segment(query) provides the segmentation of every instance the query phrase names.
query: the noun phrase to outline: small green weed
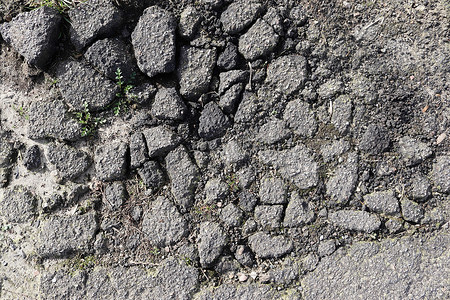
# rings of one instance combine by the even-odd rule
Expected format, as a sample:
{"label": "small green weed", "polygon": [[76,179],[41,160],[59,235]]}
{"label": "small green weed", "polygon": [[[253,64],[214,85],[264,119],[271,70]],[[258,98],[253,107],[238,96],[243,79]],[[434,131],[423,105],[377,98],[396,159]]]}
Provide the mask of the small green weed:
{"label": "small green weed", "polygon": [[237,174],[226,175],[226,181],[228,185],[231,192],[238,192],[239,190],[239,181],[236,175]]}
{"label": "small green weed", "polygon": [[29,116],[26,109],[22,106],[16,107],[17,106],[13,106],[13,109],[18,113],[20,117],[24,117],[27,120],[29,120]]}
{"label": "small green weed", "polygon": [[62,264],[65,266],[69,269],[70,274],[73,275],[78,271],[81,271],[91,269],[98,265],[99,263],[97,259],[94,255],[90,255],[83,257],[80,255],[78,255],[70,259],[68,259]]}
{"label": "small green weed", "polygon": [[56,10],[60,13],[62,14],[66,13],[69,9],[74,8],[77,4],[87,1],[85,0],[31,0],[27,2],[26,6],[31,9],[35,9],[40,7],[45,6],[52,8]]}
{"label": "small green weed", "polygon": [[75,114],[76,120],[77,118],[78,123],[82,125],[81,134],[82,137],[88,136],[93,134],[98,128],[98,127],[106,122],[107,121],[103,119],[98,117],[93,117],[88,107],[88,103],[85,101],[83,104],[84,109],[80,112],[76,112]]}
{"label": "small green weed", "polygon": [[116,84],[119,90],[119,92],[115,96],[119,99],[112,104],[113,110],[115,116],[119,115],[122,112],[127,112],[130,105],[132,101],[136,96],[130,93],[134,86],[130,83],[135,80],[134,79],[134,74],[127,85],[126,85],[121,69],[118,67],[115,73],[116,75]]}

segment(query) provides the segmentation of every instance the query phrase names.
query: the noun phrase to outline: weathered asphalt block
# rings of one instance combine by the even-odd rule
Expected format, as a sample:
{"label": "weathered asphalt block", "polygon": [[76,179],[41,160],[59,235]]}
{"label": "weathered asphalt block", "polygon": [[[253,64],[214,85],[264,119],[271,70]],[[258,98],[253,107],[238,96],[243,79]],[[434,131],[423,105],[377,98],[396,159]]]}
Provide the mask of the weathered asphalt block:
{"label": "weathered asphalt block", "polygon": [[28,63],[39,68],[43,68],[50,63],[57,48],[58,36],[60,31],[59,27],[62,19],[60,14],[55,9],[43,6],[35,10],[17,15],[11,22],[0,24],[0,33],[5,41],[13,47],[19,54],[23,56]]}
{"label": "weathered asphalt block", "polygon": [[96,149],[94,161],[95,161],[95,170],[97,178],[102,181],[111,181],[120,179],[126,174],[128,166],[127,158],[128,150],[128,144],[120,142],[115,142],[110,144],[101,146]]}
{"label": "weathered asphalt block", "polygon": [[92,161],[88,154],[83,151],[73,148],[64,144],[51,144],[48,149],[48,154],[47,156],[50,163],[53,164],[58,172],[58,176],[63,180],[71,180],[75,179],[88,169],[92,162]]}
{"label": "weathered asphalt block", "polygon": [[341,210],[329,214],[329,220],[334,224],[338,226],[348,230],[359,231],[367,233],[371,233],[379,229],[381,225],[381,221],[379,220],[378,216],[364,211],[346,210]]}
{"label": "weathered asphalt block", "polygon": [[227,242],[227,238],[226,234],[220,225],[217,223],[207,221],[200,224],[198,239],[198,249],[200,260],[200,264],[204,267],[209,267],[221,254]]}
{"label": "weathered asphalt block", "polygon": [[450,295],[448,289],[448,274],[450,262],[450,253],[449,249],[450,239],[448,232],[441,231],[437,233],[419,237],[406,237],[398,239],[390,239],[379,242],[359,242],[350,247],[348,251],[339,251],[332,255],[322,259],[315,271],[308,274],[301,282],[304,300],[315,299],[420,299],[446,299]]}
{"label": "weathered asphalt block", "polygon": [[318,183],[317,164],[314,160],[309,150],[303,144],[299,144],[291,149],[279,151],[268,150],[262,151],[258,154],[260,161],[266,164],[272,165],[277,168],[283,178],[294,183],[299,189],[307,189],[313,187]]}
{"label": "weathered asphalt block", "polygon": [[72,43],[79,52],[85,47],[92,43],[97,38],[111,36],[117,28],[121,25],[123,20],[121,11],[114,6],[110,0],[91,0],[81,3],[74,8],[69,10],[68,14],[71,22],[70,37]]}
{"label": "weathered asphalt block", "polygon": [[310,108],[308,104],[300,100],[295,100],[289,102],[286,106],[283,116],[283,119],[294,132],[299,135],[305,137],[312,137],[316,132],[318,127],[314,112]]}
{"label": "weathered asphalt block", "polygon": [[166,170],[169,176],[171,184],[171,191],[175,199],[176,204],[180,206],[182,211],[185,211],[193,205],[195,189],[197,188],[197,185],[200,178],[200,174],[197,166],[192,161],[185,147],[181,145],[166,156],[165,160],[166,166]]}
{"label": "weathered asphalt block", "polygon": [[356,186],[358,177],[358,157],[356,153],[349,153],[348,156],[347,161],[336,168],[334,175],[330,177],[326,184],[327,192],[331,199],[330,199],[333,204],[347,204],[351,197]]}
{"label": "weathered asphalt block", "polygon": [[436,162],[433,165],[433,169],[431,173],[433,182],[436,189],[437,190],[444,193],[450,193],[450,156],[447,156],[443,155],[445,156],[440,156],[436,158]]}
{"label": "weathered asphalt block", "polygon": [[159,125],[161,126],[152,127],[143,131],[144,136],[147,144],[148,154],[149,158],[161,156],[174,149],[178,146],[180,142],[180,138],[171,129],[164,125]]}
{"label": "weathered asphalt block", "polygon": [[216,103],[212,102],[206,104],[203,110],[199,119],[199,124],[198,133],[200,137],[206,140],[211,140],[219,137],[225,134],[226,131],[230,124],[228,117],[224,114]]}
{"label": "weathered asphalt block", "polygon": [[310,204],[306,200],[301,198],[296,192],[293,192],[287,207],[285,213],[283,224],[284,227],[298,227],[307,224],[311,223],[315,218],[315,214]]}
{"label": "weathered asphalt block", "polygon": [[137,66],[133,55],[128,46],[122,40],[115,38],[109,38],[107,39],[99,40],[89,47],[85,53],[84,56],[88,62],[103,74],[103,75],[116,82],[118,69],[121,71],[124,82],[129,83],[133,76],[136,75],[139,70]]}
{"label": "weathered asphalt block", "polygon": [[144,11],[131,36],[135,56],[139,67],[141,71],[151,77],[161,73],[169,73],[175,70],[175,60],[176,48],[175,41],[176,21],[173,15],[169,12],[157,6],[151,6]]}
{"label": "weathered asphalt block", "polygon": [[259,130],[258,136],[258,140],[260,140],[267,144],[274,144],[278,142],[282,141],[286,139],[290,136],[290,131],[286,127],[286,123],[282,120],[277,119],[273,119],[263,125]]}
{"label": "weathered asphalt block", "polygon": [[307,64],[306,59],[302,56],[294,54],[280,57],[271,62],[268,67],[267,72],[266,83],[272,86],[278,91],[285,94],[290,95],[304,87],[304,85],[308,77]]}
{"label": "weathered asphalt block", "polygon": [[164,120],[168,120],[179,121],[183,119],[187,111],[187,107],[179,95],[175,88],[162,88],[158,90],[155,96],[154,102],[152,104],[151,112],[153,116],[159,119]]}
{"label": "weathered asphalt block", "polygon": [[52,100],[54,101],[33,102],[30,106],[28,133],[29,138],[39,140],[37,139],[53,138],[70,141],[81,139],[81,125],[76,120],[72,119],[65,105],[59,100]]}
{"label": "weathered asphalt block", "polygon": [[289,240],[283,236],[271,236],[264,232],[257,232],[249,237],[248,240],[249,246],[256,256],[260,258],[278,258],[283,256],[289,253],[293,250],[293,243]]}
{"label": "weathered asphalt block", "polygon": [[39,255],[46,258],[53,257],[62,257],[74,253],[84,253],[88,251],[92,245],[93,239],[98,227],[96,217],[94,213],[88,213],[83,215],[61,216],[51,216],[48,220],[41,222],[41,231],[39,237],[39,241],[37,249]]}
{"label": "weathered asphalt block", "polygon": [[150,209],[144,213],[142,224],[142,231],[153,245],[160,247],[164,247],[175,244],[188,234],[188,226],[187,222],[184,218],[178,211],[175,205],[170,201],[172,200],[162,197],[158,197],[151,205]]}
{"label": "weathered asphalt block", "polygon": [[364,196],[364,202],[371,211],[391,215],[397,215],[400,211],[400,206],[397,198],[392,190],[388,190],[386,191],[374,192],[370,194]]}
{"label": "weathered asphalt block", "polygon": [[408,136],[404,136],[399,141],[399,152],[403,160],[407,166],[411,166],[416,165],[420,163],[424,160],[428,158],[432,155],[432,150],[427,144],[420,142],[415,139]]}
{"label": "weathered asphalt block", "polygon": [[263,20],[259,18],[254,25],[243,35],[239,38],[239,52],[243,55],[245,59],[250,60],[254,60],[263,56],[267,56],[277,46],[279,39],[278,34],[274,31],[272,27]]}
{"label": "weathered asphalt block", "polygon": [[181,48],[180,57],[180,61],[177,73],[179,79],[180,89],[180,94],[187,99],[194,100],[201,96],[201,94],[206,93],[208,90],[216,60],[216,53],[215,49],[200,49],[192,47],[187,47],[185,46]]}
{"label": "weathered asphalt block", "polygon": [[36,197],[31,193],[27,187],[23,186],[15,186],[8,188],[4,189],[0,194],[0,216],[4,218],[8,222],[12,222],[23,223],[31,220],[36,215],[37,211],[37,206],[38,202]]}
{"label": "weathered asphalt block", "polygon": [[87,103],[88,109],[94,111],[103,109],[115,99],[118,88],[114,83],[98,73],[92,68],[78,61],[68,60],[59,64],[56,70],[56,75],[58,79],[58,87],[65,101],[77,111],[81,111],[85,109],[84,104]]}
{"label": "weathered asphalt block", "polygon": [[236,34],[242,31],[251,24],[264,9],[262,5],[258,1],[253,0],[249,1],[237,1],[229,5],[227,9],[223,12],[220,18],[222,24],[223,30],[227,33],[232,34]]}

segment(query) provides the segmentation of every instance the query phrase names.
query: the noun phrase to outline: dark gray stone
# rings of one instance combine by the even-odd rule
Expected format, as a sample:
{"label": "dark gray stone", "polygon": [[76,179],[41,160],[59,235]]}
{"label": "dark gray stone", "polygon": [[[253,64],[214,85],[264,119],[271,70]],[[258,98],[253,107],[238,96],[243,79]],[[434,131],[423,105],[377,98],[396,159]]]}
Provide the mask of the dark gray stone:
{"label": "dark gray stone", "polygon": [[287,202],[287,188],[282,179],[278,178],[269,177],[265,177],[261,179],[259,192],[260,202],[264,204],[283,204]]}
{"label": "dark gray stone", "polygon": [[237,1],[229,5],[227,9],[223,12],[220,19],[222,23],[222,27],[225,32],[231,34],[235,34],[241,32],[253,22],[263,10],[263,6],[257,1],[252,0],[250,1],[244,1],[240,0],[242,1]]}
{"label": "dark gray stone", "polygon": [[232,114],[236,110],[236,106],[239,102],[241,97],[241,95],[244,89],[244,84],[242,83],[238,83],[229,88],[221,97],[220,95],[220,100],[218,104],[221,109],[226,113],[228,114]]}
{"label": "dark gray stone", "polygon": [[278,92],[288,95],[292,94],[303,88],[308,76],[307,67],[307,62],[304,57],[299,55],[294,54],[280,57],[275,60],[269,64],[267,71],[266,83],[273,86]]}
{"label": "dark gray stone", "polygon": [[122,41],[118,39],[104,39],[96,42],[90,47],[87,50],[84,55],[87,61],[104,75],[115,82],[119,81],[116,74],[119,68],[123,76],[123,80],[127,85],[135,74],[136,75],[139,70],[134,59],[134,57],[128,46]]}
{"label": "dark gray stone", "polygon": [[381,242],[360,242],[355,244],[347,251],[338,251],[333,255],[323,258],[315,271],[306,275],[301,282],[303,296],[304,300],[329,299],[383,299],[387,297],[393,299],[448,299],[447,278],[442,271],[450,263],[448,253],[450,242],[448,232],[438,232],[437,234],[414,237],[410,236],[398,239],[387,239]]}
{"label": "dark gray stone", "polygon": [[353,152],[349,154],[346,162],[338,166],[335,171],[333,176],[329,178],[326,184],[327,194],[330,198],[331,202],[335,204],[341,204],[345,205],[351,197],[356,186],[358,178],[358,157],[356,153]]}
{"label": "dark gray stone", "polygon": [[241,169],[237,171],[237,175],[238,181],[239,186],[244,189],[248,188],[255,182],[256,178],[255,170],[252,166],[248,166]]}
{"label": "dark gray stone", "polygon": [[188,234],[188,226],[187,222],[184,218],[178,211],[176,207],[169,199],[162,197],[158,197],[156,201],[152,202],[149,210],[143,213],[142,230],[151,243],[159,247],[163,247],[175,244]]}
{"label": "dark gray stone", "polygon": [[308,18],[302,6],[295,6],[290,10],[289,14],[289,18],[298,26],[302,26],[306,23]]}
{"label": "dark gray stone", "polygon": [[378,125],[370,124],[361,138],[359,146],[361,150],[370,154],[378,154],[384,152],[389,147],[390,141],[388,134],[384,128]]}
{"label": "dark gray stone", "polygon": [[299,227],[304,225],[313,222],[315,218],[315,214],[310,204],[304,199],[299,196],[297,192],[292,192],[291,197],[285,213],[283,224],[284,227]]}
{"label": "dark gray stone", "polygon": [[64,144],[51,144],[48,149],[48,153],[47,158],[50,163],[54,165],[58,173],[58,176],[63,180],[73,180],[78,177],[88,169],[92,162],[92,161],[88,154],[83,151],[76,149]]}
{"label": "dark gray stone", "polygon": [[414,177],[411,183],[410,197],[414,200],[417,201],[424,201],[431,196],[431,185],[428,179],[429,178],[419,175],[415,177]]}
{"label": "dark gray stone", "polygon": [[391,218],[385,222],[385,227],[388,229],[389,233],[394,234],[400,232],[403,228],[402,223],[400,220]]}
{"label": "dark gray stone", "polygon": [[282,205],[257,205],[254,210],[254,217],[257,223],[265,230],[272,230],[280,227],[281,223],[282,216],[284,208]]}
{"label": "dark gray stone", "polygon": [[278,285],[284,285],[286,286],[292,283],[296,280],[298,279],[299,273],[299,268],[298,264],[288,263],[288,265],[275,268],[269,271],[267,275],[270,277],[270,281],[275,284]]}
{"label": "dark gray stone", "polygon": [[177,73],[180,81],[180,92],[183,97],[193,100],[196,99],[208,91],[212,75],[216,60],[216,51],[213,49],[200,49],[192,47],[182,47],[180,54],[180,61]]}
{"label": "dark gray stone", "polygon": [[180,17],[180,21],[178,25],[178,31],[180,35],[184,38],[189,39],[189,40],[193,38],[198,29],[198,27],[202,19],[202,17],[200,13],[196,8],[192,6],[188,6],[182,12]]}
{"label": "dark gray stone", "polygon": [[218,179],[210,179],[205,185],[205,189],[206,201],[209,203],[216,203],[225,199],[229,194],[229,186],[224,182]]}
{"label": "dark gray stone", "polygon": [[272,165],[277,168],[284,179],[293,182],[299,189],[307,189],[317,185],[318,181],[317,164],[314,160],[309,150],[303,144],[299,144],[291,149],[279,151],[268,150],[259,152],[258,156],[263,163]]}
{"label": "dark gray stone", "polygon": [[121,11],[114,6],[110,0],[91,0],[85,3],[81,3],[74,8],[69,10],[68,14],[71,22],[70,35],[71,41],[75,48],[79,51],[99,37],[105,37],[113,34],[115,30],[121,25],[123,20]]}
{"label": "dark gray stone", "polygon": [[243,35],[239,38],[239,52],[243,55],[245,59],[250,60],[254,60],[263,56],[267,56],[275,48],[278,43],[279,37],[278,35],[270,25],[262,19],[258,19],[254,25]]}
{"label": "dark gray stone", "polygon": [[237,261],[244,266],[251,267],[254,263],[254,259],[252,254],[249,249],[246,246],[242,245],[238,245],[236,251],[234,255]]}
{"label": "dark gray stone", "polygon": [[30,106],[28,134],[31,139],[37,139],[52,138],[70,141],[74,141],[81,138],[81,125],[74,119],[70,118],[66,106],[59,100],[55,100],[51,102],[44,101],[46,102],[39,101],[33,102]]}
{"label": "dark gray stone", "polygon": [[1,194],[0,192],[0,214],[7,222],[24,223],[30,221],[35,216],[36,212],[37,200],[35,196],[31,193],[27,187],[20,185],[18,185],[13,187],[5,188]]}
{"label": "dark gray stone", "polygon": [[293,243],[289,240],[283,236],[272,236],[264,232],[257,232],[249,237],[248,240],[249,246],[256,256],[262,259],[267,258],[278,258],[283,256],[289,253],[293,250]]}
{"label": "dark gray stone", "polygon": [[159,125],[161,126],[152,127],[145,130],[143,132],[147,145],[148,152],[148,156],[151,158],[165,155],[168,152],[174,149],[179,145],[180,141],[179,137],[171,129],[164,125]]}
{"label": "dark gray stone", "polygon": [[391,189],[386,191],[374,192],[363,197],[365,205],[373,212],[382,213],[389,215],[396,215],[400,212],[400,208],[399,203],[393,191]]}
{"label": "dark gray stone", "polygon": [[240,145],[237,140],[233,139],[235,140],[231,140],[223,146],[222,157],[223,160],[227,166],[232,166],[237,167],[242,165],[248,158],[247,154],[245,152]]}
{"label": "dark gray stone", "polygon": [[279,35],[283,35],[283,21],[284,23],[283,16],[286,8],[280,7],[278,9],[274,7],[269,7],[267,11],[263,18],[264,21],[273,28],[274,31]]}
{"label": "dark gray stone", "polygon": [[6,167],[10,166],[13,162],[15,155],[15,151],[13,143],[7,141],[7,137],[3,136],[0,136],[2,138],[2,142],[0,144],[0,167]]}
{"label": "dark gray stone", "polygon": [[134,133],[133,133],[130,139],[130,166],[133,170],[134,169],[139,167],[149,159],[148,156],[148,152],[145,140],[143,135],[142,132],[136,132]]}
{"label": "dark gray stone", "polygon": [[128,145],[124,143],[120,142],[115,142],[110,144],[100,146],[96,149],[95,154],[95,170],[97,178],[102,181],[111,181],[120,179],[126,174],[128,165],[127,160]]}
{"label": "dark gray stone", "polygon": [[167,172],[171,182],[171,191],[177,203],[184,211],[192,206],[194,198],[194,193],[198,183],[200,176],[198,168],[192,161],[187,152],[184,146],[180,146],[169,153],[165,159]]}
{"label": "dark gray stone", "polygon": [[29,170],[33,170],[39,168],[41,165],[41,153],[39,148],[37,145],[33,145],[26,150],[24,155],[23,158],[23,163],[25,167]]}
{"label": "dark gray stone", "polygon": [[443,193],[449,193],[450,191],[450,156],[444,156],[446,155],[437,157],[435,162],[433,165],[433,169],[431,173],[433,184],[434,182],[434,188]]}
{"label": "dark gray stone", "polygon": [[58,12],[50,7],[42,6],[32,11],[22,13],[16,16],[11,22],[0,24],[0,33],[5,41],[13,47],[18,53],[24,57],[26,62],[39,68],[43,68],[50,63],[57,48],[57,43],[59,32],[59,26],[62,19]]}
{"label": "dark gray stone", "polygon": [[232,43],[228,43],[226,47],[222,53],[218,56],[217,62],[217,66],[222,69],[226,70],[230,70],[236,68],[238,64],[239,59],[238,50],[237,46]]}
{"label": "dark gray stone", "polygon": [[245,237],[246,236],[256,231],[257,227],[257,224],[255,220],[251,218],[250,218],[243,224],[242,229],[242,233]]}
{"label": "dark gray stone", "polygon": [[328,99],[333,97],[337,94],[342,91],[343,87],[343,83],[339,80],[335,79],[331,79],[321,85],[318,89],[317,92],[320,97],[324,99]]}
{"label": "dark gray stone", "polygon": [[231,87],[236,84],[239,83],[246,81],[248,77],[248,72],[243,70],[233,70],[229,71],[220,73],[219,78],[220,79],[219,84],[219,94],[222,95]]}
{"label": "dark gray stone", "polygon": [[67,60],[59,64],[56,71],[56,77],[59,79],[57,84],[62,95],[66,102],[76,110],[81,111],[85,109],[84,104],[87,103],[89,110],[94,111],[102,109],[112,102],[113,102],[116,96],[117,86],[112,82],[99,74],[92,68],[80,62],[71,60]]}
{"label": "dark gray stone", "polygon": [[283,119],[288,125],[288,126],[294,130],[296,134],[305,137],[312,137],[317,130],[317,122],[315,116],[313,112],[310,108],[308,104],[300,100],[295,100],[288,103],[286,107],[283,115]]}
{"label": "dark gray stone", "polygon": [[350,150],[350,145],[348,141],[342,139],[340,140],[336,140],[329,144],[322,145],[320,148],[321,154],[325,163],[331,162],[332,161],[337,157],[343,154],[349,150]]}
{"label": "dark gray stone", "polygon": [[432,155],[432,151],[430,147],[427,146],[427,144],[418,141],[408,136],[406,136],[399,139],[399,152],[403,160],[407,166],[412,166],[420,163],[424,160],[428,158]]}
{"label": "dark gray stone", "polygon": [[129,93],[132,95],[133,101],[143,106],[147,105],[153,101],[155,94],[156,96],[157,91],[156,87],[153,84],[149,83],[145,83],[131,89]]}
{"label": "dark gray stone", "polygon": [[42,298],[50,300],[60,300],[64,299],[71,300],[76,300],[85,298],[85,283],[87,279],[87,274],[83,271],[79,272],[75,272],[72,274],[63,269],[56,270],[58,271],[43,272],[40,282],[39,286]]}
{"label": "dark gray stone", "polygon": [[160,88],[156,94],[154,101],[152,105],[151,112],[153,116],[159,119],[166,120],[171,120],[178,121],[183,119],[187,111],[187,107],[181,98],[178,94],[175,88]]}
{"label": "dark gray stone", "polygon": [[105,189],[105,196],[106,202],[112,211],[119,210],[126,200],[126,191],[125,187],[122,182],[114,182],[112,183],[107,185]]}
{"label": "dark gray stone", "polygon": [[234,117],[234,121],[237,123],[254,123],[259,117],[259,113],[261,112],[260,107],[260,101],[256,94],[250,92],[244,91],[242,97],[241,103],[239,105]]}
{"label": "dark gray stone", "polygon": [[328,219],[334,224],[345,229],[364,232],[371,233],[379,229],[381,222],[377,216],[364,211],[346,210],[342,210],[330,213]]}
{"label": "dark gray stone", "polygon": [[253,212],[254,209],[258,201],[257,197],[252,193],[248,191],[242,191],[244,192],[240,192],[238,196],[239,198],[239,207],[245,211],[245,212],[249,213]]}
{"label": "dark gray stone", "polygon": [[405,199],[401,201],[401,206],[403,218],[407,221],[415,223],[419,223],[421,219],[423,219],[424,215],[424,211],[422,207],[417,203],[413,201],[406,199]]}
{"label": "dark gray stone", "polygon": [[59,216],[52,216],[41,224],[41,229],[39,237],[38,252],[39,256],[44,258],[53,257],[59,257],[74,253],[84,253],[88,251],[92,244],[98,227],[97,221],[94,213],[88,213],[83,215]]}
{"label": "dark gray stone", "polygon": [[318,248],[318,255],[321,257],[327,256],[332,254],[336,249],[336,244],[334,240],[326,240],[320,242]]}
{"label": "dark gray stone", "polygon": [[198,249],[200,260],[200,264],[204,267],[210,267],[215,260],[220,256],[227,242],[227,238],[226,234],[220,226],[219,224],[212,222],[207,221],[200,224],[200,228],[198,238]]}
{"label": "dark gray stone", "polygon": [[241,209],[240,209],[235,205],[231,203],[230,203],[223,208],[220,213],[220,219],[227,225],[231,227],[236,227],[241,225],[243,220],[243,213]]}
{"label": "dark gray stone", "polygon": [[227,129],[230,125],[228,118],[221,110],[217,104],[213,102],[209,102],[203,109],[201,115],[199,119],[199,124],[198,133],[200,137],[206,140],[211,140],[218,137],[224,135]]}
{"label": "dark gray stone", "polygon": [[161,73],[169,73],[175,70],[175,64],[176,46],[175,42],[176,20],[171,13],[157,6],[151,6],[144,11],[137,24],[131,36],[132,42],[137,63],[141,71],[151,77]]}
{"label": "dark gray stone", "polygon": [[258,140],[262,141],[267,144],[274,144],[278,142],[282,141],[286,139],[290,136],[290,131],[286,128],[286,124],[283,120],[275,119],[264,124],[260,129],[258,135]]}
{"label": "dark gray stone", "polygon": [[331,119],[331,122],[337,131],[341,134],[345,134],[347,131],[351,122],[352,110],[353,105],[351,100],[349,96],[345,95],[340,95],[333,103],[333,107]]}
{"label": "dark gray stone", "polygon": [[157,189],[163,185],[164,183],[165,177],[163,172],[161,168],[157,162],[153,161],[147,161],[138,169],[138,173],[141,178],[146,186],[149,188]]}

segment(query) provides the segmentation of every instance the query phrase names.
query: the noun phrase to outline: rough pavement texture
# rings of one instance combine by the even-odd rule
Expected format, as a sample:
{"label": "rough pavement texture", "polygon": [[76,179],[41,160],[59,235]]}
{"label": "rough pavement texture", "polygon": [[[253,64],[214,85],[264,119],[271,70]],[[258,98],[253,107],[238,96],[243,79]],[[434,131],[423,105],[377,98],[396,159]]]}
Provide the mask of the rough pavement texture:
{"label": "rough pavement texture", "polygon": [[66,61],[57,67],[58,86],[65,101],[77,111],[82,111],[86,102],[89,110],[98,110],[103,108],[112,102],[116,95],[116,86],[110,81],[85,64],[75,61]]}
{"label": "rough pavement texture", "polygon": [[175,37],[176,23],[174,17],[167,11],[156,6],[152,6],[145,10],[134,30],[131,36],[137,63],[141,71],[151,77],[161,73],[167,73],[172,72],[175,68]]}
{"label": "rough pavement texture", "polygon": [[[47,1],[43,4],[62,10],[60,25],[47,21],[46,8],[35,9],[38,1],[2,0],[0,6],[0,28],[27,28],[14,39],[30,42],[22,47],[47,58],[44,68],[37,67],[2,33],[0,49],[0,299],[340,299],[448,299],[448,228],[450,219],[449,190],[449,148],[448,11],[445,1],[356,1],[228,0],[139,1],[121,0]],[[60,34],[52,41],[45,40],[56,29]],[[118,83],[116,72],[120,67],[124,82]],[[28,22],[16,21],[35,14]]]}
{"label": "rough pavement texture", "polygon": [[122,21],[122,12],[116,8],[110,0],[91,0],[81,4],[75,8],[69,10],[68,15],[69,15],[71,27],[70,34],[71,41],[77,50],[81,50],[86,46],[93,42],[98,37],[105,37],[111,35],[115,29],[121,25]]}
{"label": "rough pavement texture", "polygon": [[59,33],[59,25],[62,19],[56,10],[44,6],[33,11],[20,14],[14,18],[11,22],[0,24],[0,33],[4,40],[9,44],[21,55],[22,55],[29,64],[42,68],[46,66],[51,60],[53,55],[57,49],[56,45]]}
{"label": "rough pavement texture", "polygon": [[394,299],[444,299],[450,297],[450,292],[447,285],[450,260],[450,252],[448,248],[450,241],[448,232],[443,232],[436,236],[431,235],[424,238],[410,237],[379,242],[362,242],[354,244],[350,249],[338,252],[332,256],[323,258],[316,269],[310,273],[302,280],[303,294],[304,299],[350,299],[354,298],[377,299],[389,298]]}

